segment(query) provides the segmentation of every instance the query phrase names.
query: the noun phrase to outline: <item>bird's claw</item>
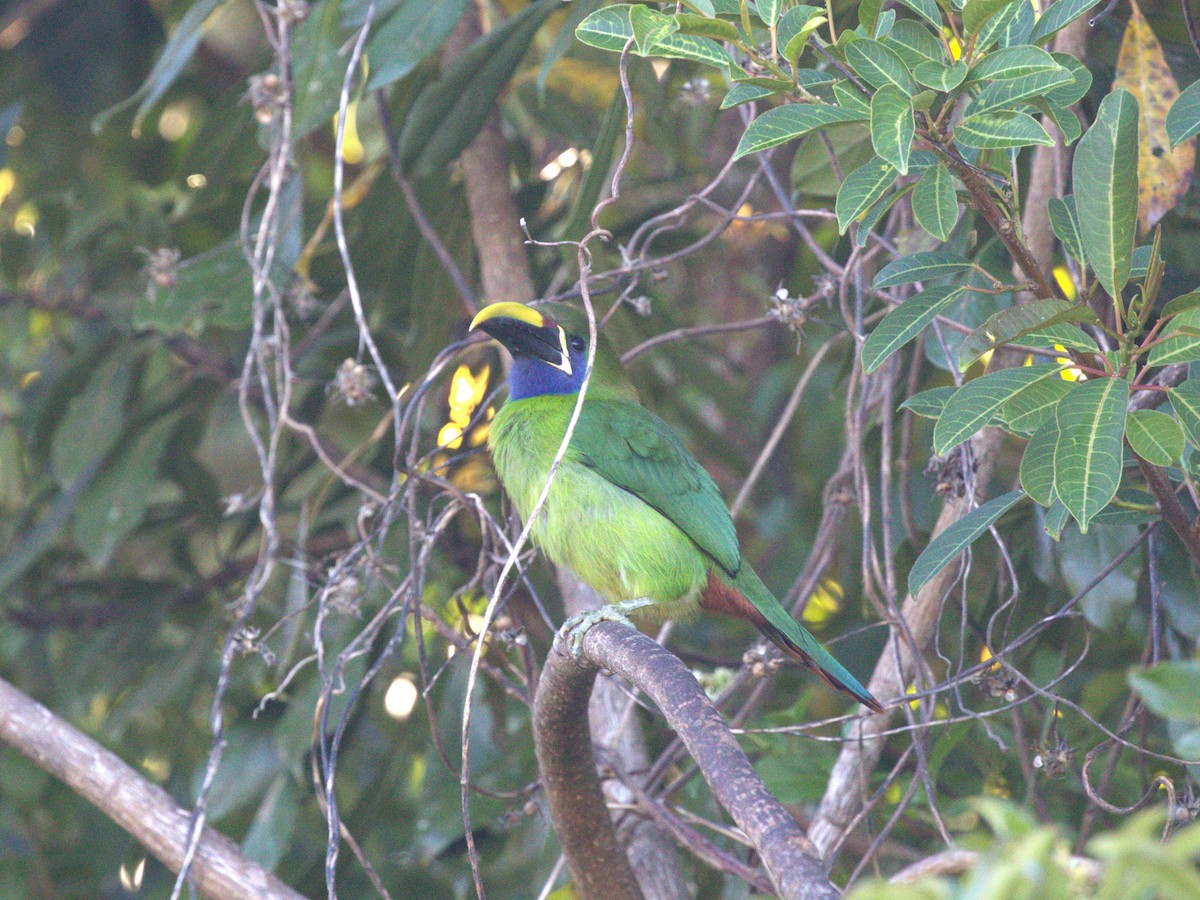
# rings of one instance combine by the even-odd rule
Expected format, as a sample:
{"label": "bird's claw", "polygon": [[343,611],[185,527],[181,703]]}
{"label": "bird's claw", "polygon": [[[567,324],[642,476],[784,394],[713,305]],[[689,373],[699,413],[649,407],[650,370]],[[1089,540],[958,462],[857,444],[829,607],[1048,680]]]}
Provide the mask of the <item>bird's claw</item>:
{"label": "bird's claw", "polygon": [[619,622],[637,628],[627,614],[653,604],[652,600],[639,598],[606,605],[598,609],[589,610],[570,617],[565,621],[558,634],[558,638],[565,641],[571,656],[577,662],[581,660],[583,652],[583,639],[586,633],[591,627],[604,621]]}

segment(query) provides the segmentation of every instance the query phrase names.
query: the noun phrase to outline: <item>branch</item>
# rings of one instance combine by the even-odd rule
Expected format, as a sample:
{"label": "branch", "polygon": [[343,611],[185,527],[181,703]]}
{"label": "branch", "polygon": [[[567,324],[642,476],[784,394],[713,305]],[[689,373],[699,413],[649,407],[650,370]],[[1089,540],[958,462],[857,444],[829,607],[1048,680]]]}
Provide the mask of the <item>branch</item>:
{"label": "branch", "polygon": [[[122,760],[4,680],[0,679],[0,741],[15,749],[90,802],[131,835],[170,870],[179,872],[189,837],[189,812],[179,807],[165,791],[147,781]],[[190,869],[197,889],[213,898],[243,898],[247,900],[299,900],[303,896],[291,889],[270,872],[242,856],[233,841],[205,827]]]}
{"label": "branch", "polygon": [[556,648],[549,656],[535,697],[534,730],[536,749],[554,827],[581,896],[606,900],[640,896],[631,872],[619,850],[600,791],[588,735],[587,698],[599,666],[625,678],[652,698],[696,761],[716,797],[754,846],[781,897],[791,900],[830,900],[839,896],[813,846],[789,812],[769,793],[722,719],[690,673],[677,658],[648,637],[628,627],[604,621],[587,630],[583,642],[583,666]]}

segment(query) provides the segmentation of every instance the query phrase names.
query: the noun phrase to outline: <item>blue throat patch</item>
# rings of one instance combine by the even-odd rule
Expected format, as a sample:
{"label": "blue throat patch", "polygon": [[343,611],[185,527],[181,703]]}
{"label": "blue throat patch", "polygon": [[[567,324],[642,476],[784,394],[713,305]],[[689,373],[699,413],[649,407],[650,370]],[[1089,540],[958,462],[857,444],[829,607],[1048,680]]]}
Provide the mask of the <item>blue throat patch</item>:
{"label": "blue throat patch", "polygon": [[586,350],[579,352],[571,351],[572,374],[569,375],[545,362],[532,356],[524,355],[514,355],[513,364],[508,377],[510,400],[518,400],[550,394],[577,394],[581,387],[586,366]]}

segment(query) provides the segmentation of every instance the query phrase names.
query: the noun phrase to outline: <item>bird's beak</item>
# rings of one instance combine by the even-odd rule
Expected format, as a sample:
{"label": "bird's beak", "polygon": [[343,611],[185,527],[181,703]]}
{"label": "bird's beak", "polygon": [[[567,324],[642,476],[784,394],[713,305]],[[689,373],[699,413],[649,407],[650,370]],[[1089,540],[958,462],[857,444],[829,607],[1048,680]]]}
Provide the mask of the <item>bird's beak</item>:
{"label": "bird's beak", "polygon": [[531,356],[569,375],[573,374],[565,330],[554,321],[531,307],[515,302],[500,302],[488,306],[479,312],[471,322],[470,330],[480,329],[496,339],[515,355]]}

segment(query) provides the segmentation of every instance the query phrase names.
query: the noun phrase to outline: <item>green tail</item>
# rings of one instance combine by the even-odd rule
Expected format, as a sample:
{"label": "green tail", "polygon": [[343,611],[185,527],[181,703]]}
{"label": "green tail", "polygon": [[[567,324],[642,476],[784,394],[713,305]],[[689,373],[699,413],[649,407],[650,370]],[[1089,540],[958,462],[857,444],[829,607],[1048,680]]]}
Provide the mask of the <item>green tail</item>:
{"label": "green tail", "polygon": [[873,710],[882,712],[883,708],[867,689],[801,625],[785,610],[749,565],[743,564],[736,578],[727,582],[743,594],[765,619],[765,625],[760,623],[759,627],[779,647],[810,668],[831,686],[848,693]]}

